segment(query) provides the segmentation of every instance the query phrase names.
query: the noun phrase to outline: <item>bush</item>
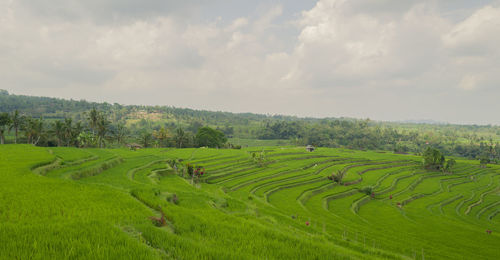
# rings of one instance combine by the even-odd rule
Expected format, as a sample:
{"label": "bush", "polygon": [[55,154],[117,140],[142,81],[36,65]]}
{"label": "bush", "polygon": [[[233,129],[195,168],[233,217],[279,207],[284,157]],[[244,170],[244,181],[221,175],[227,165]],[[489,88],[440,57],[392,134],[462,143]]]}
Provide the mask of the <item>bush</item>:
{"label": "bush", "polygon": [[367,187],[363,187],[361,190],[360,188],[360,192],[365,193],[367,195],[371,195],[373,192],[373,187],[371,186],[366,186]]}
{"label": "bush", "polygon": [[171,193],[168,197],[167,195],[167,201],[171,203],[173,203],[177,205],[179,202],[178,196],[174,193],[172,195]]}

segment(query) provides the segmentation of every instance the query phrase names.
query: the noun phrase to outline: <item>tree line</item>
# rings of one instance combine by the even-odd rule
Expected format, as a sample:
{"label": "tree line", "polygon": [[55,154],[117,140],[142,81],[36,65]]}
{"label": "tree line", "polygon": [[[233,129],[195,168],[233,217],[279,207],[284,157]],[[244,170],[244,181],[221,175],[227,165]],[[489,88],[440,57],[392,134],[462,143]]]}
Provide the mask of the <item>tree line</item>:
{"label": "tree line", "polygon": [[[422,154],[428,146],[441,150],[442,154],[476,159],[485,158],[492,162],[500,161],[500,127],[488,125],[482,126],[470,125],[398,123],[345,118],[299,118],[291,116],[265,115],[246,113],[239,114],[226,112],[215,112],[163,106],[141,106],[100,103],[52,98],[15,95],[10,94],[6,91],[0,91],[0,112],[6,112],[11,116],[16,113],[26,117],[21,136],[22,142],[36,143],[38,145],[68,145],[88,147],[107,146],[135,142],[147,147],[194,147],[204,144],[212,145],[213,141],[202,140],[206,134],[197,132],[202,128],[207,126],[224,134],[225,138],[236,137],[242,139],[284,140],[288,143],[299,145],[311,145],[323,147],[336,147],[366,150],[383,150],[404,153]],[[8,127],[12,133],[21,131],[20,125],[16,122],[17,127]],[[96,118],[97,114],[91,115],[93,108],[101,112],[101,118]],[[211,139],[217,140],[216,134],[211,133]],[[224,146],[218,141],[218,146]]]}
{"label": "tree line", "polygon": [[[294,121],[286,121],[266,122],[258,133],[258,138],[265,139],[291,139],[298,145],[305,145],[309,144],[322,147],[335,147],[365,150],[385,150],[403,154],[407,153],[420,154],[424,153],[427,148],[431,147],[439,150],[445,155],[457,156],[474,159],[487,158],[489,162],[494,163],[500,161],[500,143],[492,138],[497,137],[497,133],[490,132],[490,138],[485,138],[486,135],[478,137],[472,130],[460,126],[454,130],[440,131],[440,126],[434,126],[427,130],[416,128],[411,130],[399,129],[387,124],[365,120],[329,120],[325,119],[318,122]],[[451,126],[442,126],[443,129]]]}
{"label": "tree line", "polygon": [[206,126],[198,128],[196,134],[179,127],[174,130],[163,127],[157,130],[150,131],[144,130],[138,135],[131,135],[129,130],[124,123],[120,122],[115,124],[110,121],[106,113],[94,108],[85,113],[84,120],[75,121],[71,118],[65,118],[61,120],[46,120],[42,117],[36,118],[23,114],[16,110],[11,113],[4,112],[0,113],[0,143],[5,145],[5,136],[9,133],[13,133],[13,143],[24,143],[41,146],[57,146],[78,147],[82,148],[87,147],[97,147],[102,148],[117,145],[123,145],[135,143],[135,146],[148,147],[175,147],[179,148],[196,147],[229,148],[242,148],[228,143],[225,135],[222,131]]}

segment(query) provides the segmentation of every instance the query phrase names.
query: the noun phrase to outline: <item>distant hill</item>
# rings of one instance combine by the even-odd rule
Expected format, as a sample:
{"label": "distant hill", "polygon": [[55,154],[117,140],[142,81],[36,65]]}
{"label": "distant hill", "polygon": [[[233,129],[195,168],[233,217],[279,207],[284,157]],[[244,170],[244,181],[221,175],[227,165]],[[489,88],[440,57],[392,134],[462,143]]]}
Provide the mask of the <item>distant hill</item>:
{"label": "distant hill", "polygon": [[[21,114],[25,114],[35,118],[42,116],[46,119],[61,119],[68,117],[77,120],[84,118],[84,113],[94,108],[104,112],[109,115],[112,122],[114,123],[122,121],[128,124],[140,124],[144,125],[149,124],[152,128],[156,124],[168,124],[170,127],[179,126],[195,128],[204,125],[208,125],[221,128],[233,128],[240,126],[246,127],[243,132],[250,133],[265,122],[282,121],[295,121],[299,120],[310,121],[317,121],[320,119],[306,118],[300,118],[292,116],[272,115],[266,115],[250,113],[236,113],[215,111],[197,110],[186,108],[178,108],[170,106],[152,106],[111,104],[106,102],[103,103],[91,102],[84,100],[79,100],[21,95],[10,94],[5,90],[0,90],[0,112],[11,112],[18,110]],[[251,135],[243,133],[238,136],[246,138],[251,137]],[[234,131],[228,130],[227,134],[232,135]]]}
{"label": "distant hill", "polygon": [[75,121],[83,123],[84,131],[88,131],[89,127],[86,113],[94,107],[105,115],[113,127],[120,125],[126,126],[130,140],[139,141],[144,133],[153,133],[165,127],[172,137],[180,128],[193,136],[202,126],[208,126],[221,131],[235,144],[246,145],[260,143],[251,140],[277,140],[269,143],[303,145],[310,144],[323,147],[343,147],[355,149],[384,150],[406,153],[420,153],[428,145],[438,148],[447,155],[454,155],[475,158],[485,154],[495,160],[500,159],[500,127],[496,126],[459,125],[445,124],[433,121],[379,122],[366,119],[340,118],[304,118],[280,115],[266,115],[250,113],[239,113],[199,110],[166,106],[127,105],[91,102],[83,100],[70,100],[57,98],[16,95],[10,94],[4,90],[0,90],[0,112],[12,112],[17,110],[23,115],[34,118],[42,117],[49,129],[55,121],[70,117]]}

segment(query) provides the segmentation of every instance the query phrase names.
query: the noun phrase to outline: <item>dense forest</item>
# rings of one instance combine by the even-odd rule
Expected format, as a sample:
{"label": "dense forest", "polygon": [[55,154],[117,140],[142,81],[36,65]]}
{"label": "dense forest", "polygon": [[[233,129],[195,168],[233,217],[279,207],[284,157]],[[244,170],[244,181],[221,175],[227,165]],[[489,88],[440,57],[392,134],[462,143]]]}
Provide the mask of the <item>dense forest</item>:
{"label": "dense forest", "polygon": [[302,118],[290,116],[205,111],[165,106],[146,106],[111,104],[43,97],[36,97],[10,94],[4,90],[0,90],[0,135],[3,142],[21,142],[44,146],[111,147],[134,144],[138,144],[145,147],[196,147],[201,146],[238,148],[237,144],[231,144],[232,138],[271,140],[285,140],[294,145],[304,145],[309,144],[325,147],[342,147],[354,149],[386,150],[398,153],[411,153],[420,154],[428,147],[433,147],[448,155],[487,160],[494,162],[500,159],[500,126],[491,126],[381,122],[364,119],[338,118]]}

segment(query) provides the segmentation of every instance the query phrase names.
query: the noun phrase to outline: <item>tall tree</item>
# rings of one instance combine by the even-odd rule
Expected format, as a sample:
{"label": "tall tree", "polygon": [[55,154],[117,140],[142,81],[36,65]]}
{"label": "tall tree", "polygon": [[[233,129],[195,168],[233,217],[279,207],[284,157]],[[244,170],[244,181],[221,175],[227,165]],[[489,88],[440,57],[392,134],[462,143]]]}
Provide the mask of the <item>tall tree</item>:
{"label": "tall tree", "polygon": [[63,126],[63,133],[64,139],[66,146],[70,147],[71,140],[73,136],[73,123],[71,118],[65,118]]}
{"label": "tall tree", "polygon": [[154,131],[153,136],[160,141],[160,146],[165,146],[165,143],[168,138],[170,138],[170,135],[168,131],[165,127],[161,127],[161,129],[157,131]]}
{"label": "tall tree", "polygon": [[18,110],[15,110],[12,115],[10,119],[10,124],[9,131],[13,129],[14,129],[15,135],[14,143],[16,143],[17,145],[18,133],[19,131],[22,126],[23,122],[23,117],[19,114]]}
{"label": "tall tree", "polygon": [[28,144],[32,143],[31,142],[32,137],[34,134],[34,126],[35,124],[33,119],[28,117],[24,120],[24,121],[22,129],[23,130],[26,137],[27,143]]}
{"label": "tall tree", "polygon": [[10,117],[8,113],[0,113],[0,143],[3,144],[5,143],[5,133],[7,130],[7,128],[10,124]]}
{"label": "tall tree", "polygon": [[104,140],[109,130],[110,121],[108,121],[104,113],[98,113],[97,130],[97,131],[99,146],[101,149],[104,145]]}
{"label": "tall tree", "polygon": [[126,128],[124,124],[120,123],[121,124],[118,124],[113,132],[114,138],[117,142],[118,144],[122,144],[124,141],[124,140],[128,133],[128,129]]}
{"label": "tall tree", "polygon": [[484,152],[479,156],[480,167],[485,168],[486,168],[487,164],[490,163],[490,158],[488,154]]}
{"label": "tall tree", "polygon": [[89,125],[91,129],[94,135],[98,127],[98,123],[100,114],[96,109],[94,106],[90,112],[89,111],[88,117]]}
{"label": "tall tree", "polygon": [[78,121],[72,128],[71,134],[71,138],[70,143],[71,143],[76,147],[80,147],[79,140],[78,142],[78,137],[83,131],[83,126],[81,121]]}
{"label": "tall tree", "polygon": [[151,142],[153,138],[152,134],[149,132],[146,131],[142,133],[141,137],[141,141],[144,147],[145,148],[149,147]]}
{"label": "tall tree", "polygon": [[450,159],[448,159],[445,166],[444,170],[447,172],[448,172],[452,173],[453,171],[454,166],[456,165],[456,161],[452,158]]}
{"label": "tall tree", "polygon": [[30,118],[26,118],[23,127],[24,132],[27,139],[27,144],[30,144],[37,145],[44,134],[44,125],[43,118],[37,119]]}
{"label": "tall tree", "polygon": [[423,154],[424,166],[424,168],[431,170],[441,170],[443,167],[445,162],[445,158],[439,150],[429,147],[427,147],[427,148]]}
{"label": "tall tree", "polygon": [[179,127],[176,131],[174,138],[175,144],[176,142],[176,147],[181,148],[183,148],[183,146],[187,141],[187,136],[185,132],[182,128]]}
{"label": "tall tree", "polygon": [[54,123],[52,128],[52,132],[55,136],[57,140],[57,146],[61,146],[62,142],[64,139],[64,123],[61,121],[59,120]]}
{"label": "tall tree", "polygon": [[209,127],[201,127],[203,128],[199,128],[197,133],[195,137],[196,138],[196,142],[198,146],[205,146],[209,147],[216,148],[222,147],[227,140],[223,132],[213,129]]}
{"label": "tall tree", "polygon": [[44,122],[42,117],[38,118],[40,119],[34,119],[32,123],[32,134],[31,139],[32,137],[31,143],[34,145],[38,145],[38,144],[41,139],[41,138],[45,136],[45,129]]}

